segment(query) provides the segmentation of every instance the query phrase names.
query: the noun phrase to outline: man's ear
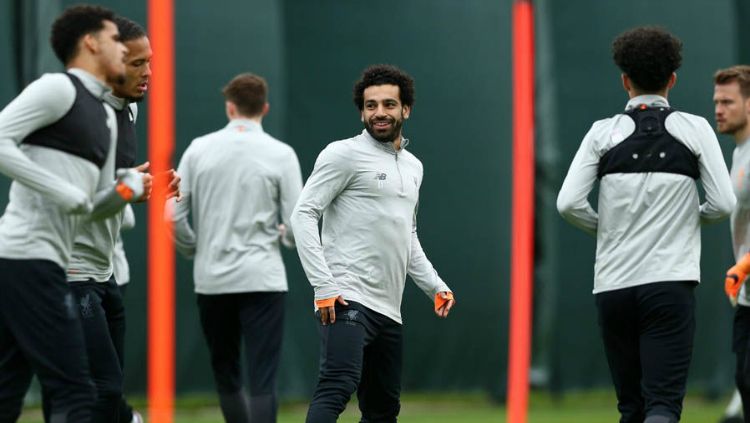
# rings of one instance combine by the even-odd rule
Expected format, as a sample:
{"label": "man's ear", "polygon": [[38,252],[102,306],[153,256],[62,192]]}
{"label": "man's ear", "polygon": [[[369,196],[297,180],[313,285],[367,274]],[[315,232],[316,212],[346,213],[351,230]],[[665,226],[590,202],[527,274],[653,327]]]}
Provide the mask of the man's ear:
{"label": "man's ear", "polygon": [[624,89],[626,92],[630,92],[632,88],[632,84],[628,76],[624,73],[622,73],[621,76],[622,85]]}
{"label": "man's ear", "polygon": [[675,85],[677,80],[677,76],[675,72],[673,72],[670,76],[667,86],[667,89],[672,89],[674,85]]}
{"label": "man's ear", "polygon": [[403,106],[403,113],[404,119],[408,119],[410,115],[411,109],[411,107],[409,106]]}
{"label": "man's ear", "polygon": [[89,33],[84,35],[79,43],[79,48],[81,47],[85,48],[92,53],[98,52],[98,40],[93,34]]}

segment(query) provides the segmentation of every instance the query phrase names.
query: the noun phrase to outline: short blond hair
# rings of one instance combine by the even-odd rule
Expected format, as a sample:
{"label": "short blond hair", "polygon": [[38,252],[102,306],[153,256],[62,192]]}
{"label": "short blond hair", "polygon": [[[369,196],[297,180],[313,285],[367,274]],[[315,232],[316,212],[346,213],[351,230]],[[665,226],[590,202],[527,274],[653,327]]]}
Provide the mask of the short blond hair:
{"label": "short blond hair", "polygon": [[724,69],[717,70],[714,76],[714,83],[717,85],[725,85],[733,82],[737,82],[739,86],[741,94],[744,98],[750,98],[750,66],[746,65],[737,65]]}

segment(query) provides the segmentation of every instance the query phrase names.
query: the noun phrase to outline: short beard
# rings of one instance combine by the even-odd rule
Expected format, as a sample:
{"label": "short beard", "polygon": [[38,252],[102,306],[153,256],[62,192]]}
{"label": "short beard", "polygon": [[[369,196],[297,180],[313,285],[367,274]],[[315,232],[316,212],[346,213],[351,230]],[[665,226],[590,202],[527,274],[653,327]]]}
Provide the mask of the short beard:
{"label": "short beard", "polygon": [[145,98],[145,94],[138,97],[126,97],[125,99],[130,103],[138,103],[142,102]]}
{"label": "short beard", "polygon": [[747,119],[742,122],[735,124],[727,126],[726,126],[724,130],[719,130],[718,125],[717,126],[717,132],[727,135],[731,135],[733,136],[734,134],[743,130],[747,127],[748,123]]}
{"label": "short beard", "polygon": [[383,135],[378,135],[368,120],[364,124],[365,128],[370,135],[377,141],[381,143],[390,143],[396,140],[396,138],[400,133],[403,124],[402,120],[393,119],[392,126],[392,130],[387,133]]}

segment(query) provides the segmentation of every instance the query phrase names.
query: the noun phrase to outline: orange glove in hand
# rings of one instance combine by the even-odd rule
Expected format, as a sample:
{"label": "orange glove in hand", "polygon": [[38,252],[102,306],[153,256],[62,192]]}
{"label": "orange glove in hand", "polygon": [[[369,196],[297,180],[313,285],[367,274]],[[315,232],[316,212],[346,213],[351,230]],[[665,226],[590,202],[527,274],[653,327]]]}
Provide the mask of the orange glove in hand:
{"label": "orange glove in hand", "polygon": [[750,270],[750,254],[746,254],[743,258],[727,271],[725,282],[725,292],[733,306],[737,306],[737,298],[740,290]]}

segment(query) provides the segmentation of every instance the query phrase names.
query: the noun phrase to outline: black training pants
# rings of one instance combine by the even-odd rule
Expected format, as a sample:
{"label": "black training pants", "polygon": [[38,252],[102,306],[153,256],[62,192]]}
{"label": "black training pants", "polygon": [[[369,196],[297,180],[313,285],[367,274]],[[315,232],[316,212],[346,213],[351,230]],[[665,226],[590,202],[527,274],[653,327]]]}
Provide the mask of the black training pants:
{"label": "black training pants", "polygon": [[119,410],[122,397],[122,388],[123,376],[121,363],[123,359],[125,324],[124,308],[120,290],[113,278],[106,282],[89,281],[85,282],[70,282],[70,286],[76,298],[88,354],[91,376],[96,387],[97,397],[92,414],[91,423],[119,423]]}
{"label": "black training pants", "polygon": [[742,399],[743,411],[745,422],[750,422],[750,307],[738,305],[735,315],[733,329],[733,343],[732,348],[736,356],[736,361],[735,382]]}
{"label": "black training pants", "polygon": [[84,336],[74,298],[67,283],[64,270],[54,263],[46,260],[13,260],[0,258],[0,423],[11,423],[16,421],[21,412],[23,399],[31,381],[32,375],[36,374],[46,395],[50,410],[50,423],[70,423],[89,422],[95,397],[94,387],[89,372],[89,363],[84,342]]}
{"label": "black training pants", "polygon": [[[211,363],[222,412],[227,423],[276,423],[277,407],[276,376],[279,365],[282,339],[286,292],[247,292],[211,295],[198,294],[197,299],[202,327],[211,358]],[[245,396],[242,386],[242,378],[240,360],[241,342],[244,343],[249,387],[249,399]]]}
{"label": "black training pants", "polygon": [[694,293],[696,282],[687,281],[683,282],[659,282],[595,294],[599,316],[599,323],[610,370],[618,399],[618,409],[621,415],[620,423],[637,423],[655,421],[678,422],[680,418],[691,356],[695,326],[694,313],[695,306]]}
{"label": "black training pants", "polygon": [[329,423],[336,422],[340,414],[344,411],[352,393],[357,392],[362,423],[395,423],[400,410],[400,397],[402,362],[402,325],[357,303],[349,301],[349,306],[336,305],[336,320],[335,324],[321,325],[319,311],[317,315],[321,338],[319,378],[307,416],[306,423]]}

